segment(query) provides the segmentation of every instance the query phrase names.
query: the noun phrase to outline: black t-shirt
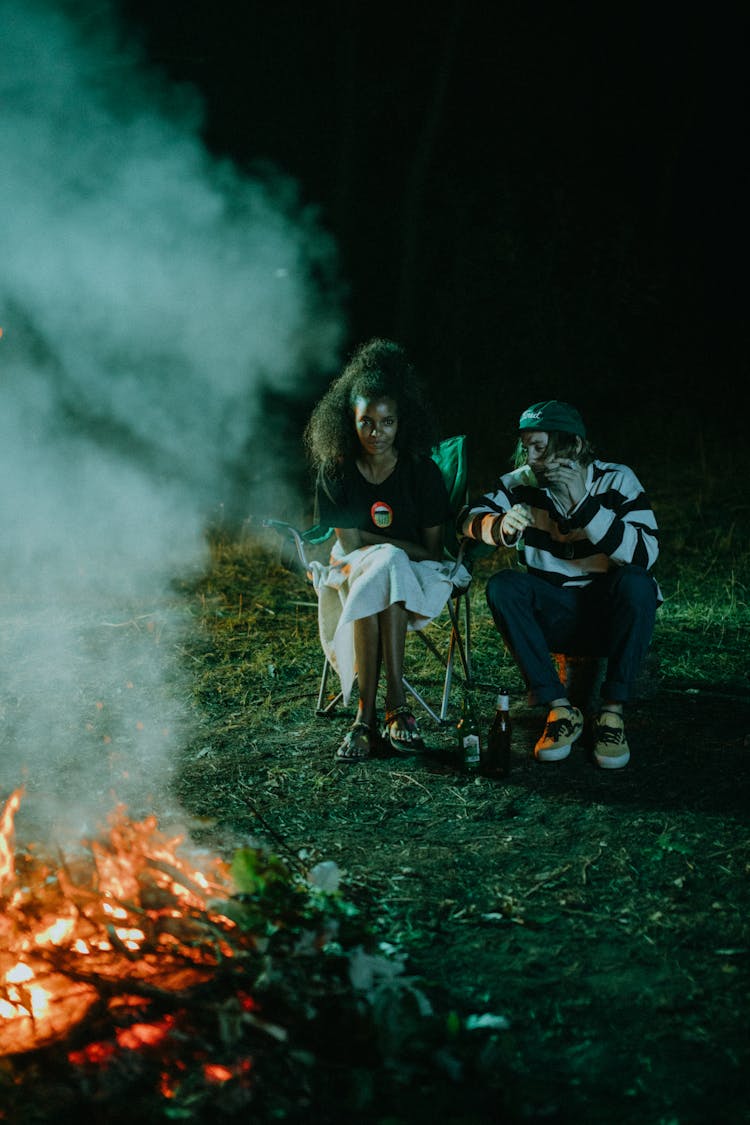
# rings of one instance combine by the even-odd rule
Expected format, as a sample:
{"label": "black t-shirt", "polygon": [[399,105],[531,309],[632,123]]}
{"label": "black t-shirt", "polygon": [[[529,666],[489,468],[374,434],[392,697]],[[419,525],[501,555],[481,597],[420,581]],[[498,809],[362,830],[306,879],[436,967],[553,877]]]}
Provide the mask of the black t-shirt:
{"label": "black t-shirt", "polygon": [[415,460],[401,456],[391,474],[379,484],[369,483],[353,463],[345,466],[341,478],[318,480],[316,492],[318,521],[331,527],[352,528],[381,535],[386,539],[419,542],[420,529],[442,525],[449,517],[449,500],[443,479],[437,464],[427,456]]}

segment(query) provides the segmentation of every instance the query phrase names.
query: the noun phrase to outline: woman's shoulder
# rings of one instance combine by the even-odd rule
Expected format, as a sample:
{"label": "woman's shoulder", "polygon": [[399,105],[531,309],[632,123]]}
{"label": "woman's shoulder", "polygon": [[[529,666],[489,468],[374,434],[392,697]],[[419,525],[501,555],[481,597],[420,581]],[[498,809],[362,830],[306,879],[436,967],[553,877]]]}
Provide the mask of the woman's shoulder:
{"label": "woman's shoulder", "polygon": [[421,485],[425,482],[430,483],[443,478],[439,467],[435,461],[429,454],[413,453],[399,459],[401,472],[410,476],[412,480]]}
{"label": "woman's shoulder", "polygon": [[319,467],[316,477],[316,488],[318,492],[322,492],[334,500],[339,498],[347,491],[347,483],[351,478],[351,471],[343,458],[338,464]]}
{"label": "woman's shoulder", "polygon": [[440,471],[436,462],[432,456],[428,453],[415,452],[408,455],[408,458],[414,466],[423,471],[429,472]]}
{"label": "woman's shoulder", "polygon": [[351,466],[348,459],[344,457],[340,457],[336,461],[332,461],[318,467],[316,479],[320,481],[333,481],[340,480],[351,473]]}

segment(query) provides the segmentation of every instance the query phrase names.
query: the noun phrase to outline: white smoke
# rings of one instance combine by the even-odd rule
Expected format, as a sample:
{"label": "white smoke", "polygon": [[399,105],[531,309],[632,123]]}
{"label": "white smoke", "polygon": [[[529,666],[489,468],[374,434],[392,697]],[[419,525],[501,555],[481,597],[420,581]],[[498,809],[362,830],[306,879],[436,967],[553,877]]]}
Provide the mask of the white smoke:
{"label": "white smoke", "polygon": [[175,746],[184,735],[190,689],[181,674],[178,647],[186,608],[170,591],[170,581],[202,563],[207,515],[242,485],[270,474],[261,403],[265,388],[284,393],[335,367],[342,329],[335,288],[335,248],[297,198],[296,185],[278,175],[251,178],[207,153],[199,138],[201,103],[195,92],[171,86],[142,62],[105,5],[96,5],[96,21],[75,15],[88,7],[37,0],[0,0],[0,653],[0,800],[19,784],[27,786],[22,809],[58,834],[121,799],[131,805],[152,806],[166,790]]}

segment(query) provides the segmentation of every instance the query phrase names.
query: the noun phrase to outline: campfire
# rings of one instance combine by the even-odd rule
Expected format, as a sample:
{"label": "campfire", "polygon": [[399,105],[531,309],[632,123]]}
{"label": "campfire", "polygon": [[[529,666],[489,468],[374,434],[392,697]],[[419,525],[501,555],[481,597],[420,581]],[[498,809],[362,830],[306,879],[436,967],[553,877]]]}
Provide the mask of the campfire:
{"label": "campfire", "polygon": [[107,836],[82,843],[79,855],[54,860],[32,847],[14,853],[12,826],[22,797],[19,790],[10,796],[0,818],[0,1056],[34,1049],[66,1036],[98,1002],[115,1007],[143,1007],[144,998],[166,991],[179,994],[213,975],[219,962],[243,952],[251,942],[245,937],[238,941],[238,925],[213,903],[227,903],[234,891],[227,867],[215,859],[208,872],[196,869],[178,855],[179,839],[168,839],[158,831],[155,818],[132,823],[121,807],[113,812]]}
{"label": "campfire", "polygon": [[[371,1055],[374,1032],[364,995],[353,986],[352,963],[379,965],[379,959],[364,955],[361,942],[368,940],[353,909],[330,884],[330,861],[308,870],[255,847],[240,847],[229,862],[208,856],[161,831],[154,816],[136,822],[119,806],[96,837],[78,842],[71,853],[53,855],[48,845],[15,846],[14,822],[22,800],[21,790],[11,793],[0,813],[0,1124],[80,1119],[93,1103],[106,1125],[171,1117],[198,1122],[208,1115],[242,1116],[250,1104],[261,1119],[305,1117],[313,1099],[334,1097],[343,1058],[358,1060],[363,1036]],[[345,936],[354,946],[349,952],[342,945]]]}
{"label": "campfire", "polygon": [[[330,860],[297,871],[276,856],[253,847],[239,848],[230,863],[183,848],[183,838],[166,836],[153,817],[133,822],[119,806],[97,837],[78,842],[72,854],[53,855],[42,845],[15,846],[14,822],[23,794],[16,790],[0,812],[0,1122],[94,1120],[113,1125],[173,1117],[190,1121],[243,1119],[249,1105],[260,1120],[308,1121],[312,1106],[339,1107],[351,1097],[359,1105],[361,1067],[370,1068],[373,1100],[381,1089],[400,1104],[415,1071],[432,1072],[429,1038],[422,1041],[430,1007],[403,971],[403,962],[377,954],[357,909],[337,892]],[[406,1041],[419,1045],[401,1068]],[[96,1105],[96,1118],[82,1116]]]}

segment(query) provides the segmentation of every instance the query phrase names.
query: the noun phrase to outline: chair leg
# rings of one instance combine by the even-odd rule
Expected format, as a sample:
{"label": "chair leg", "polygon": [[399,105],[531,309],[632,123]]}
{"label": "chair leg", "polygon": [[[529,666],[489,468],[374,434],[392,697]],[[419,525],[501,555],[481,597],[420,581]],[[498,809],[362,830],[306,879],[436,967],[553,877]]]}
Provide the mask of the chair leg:
{"label": "chair leg", "polygon": [[469,591],[463,594],[464,610],[464,626],[465,648],[465,672],[468,683],[472,683],[473,675],[471,665],[471,603]]}
{"label": "chair leg", "polygon": [[412,695],[426,712],[436,723],[440,723],[441,719],[431,706],[427,702],[424,698],[405,677],[402,677],[402,682],[406,691]]}
{"label": "chair leg", "polygon": [[[452,683],[456,649],[458,651],[465,678],[467,684],[471,685],[470,652],[468,642],[470,635],[469,604],[467,595],[459,595],[455,600],[448,603],[448,610],[451,622],[451,628],[441,706],[440,717],[444,724],[448,718],[448,708]],[[465,605],[464,611],[466,644],[462,641],[458,618],[458,610],[462,597]]]}
{"label": "chair leg", "polygon": [[317,716],[329,716],[339,702],[342,698],[343,694],[340,690],[337,695],[324,705],[324,702],[329,674],[331,667],[329,660],[325,657],[319,690],[317,703],[315,712]]}
{"label": "chair leg", "polygon": [[468,597],[464,597],[464,630],[465,640],[462,639],[458,618],[458,606],[451,603],[448,606],[452,624],[452,633],[455,637],[455,645],[458,651],[466,681],[470,684],[472,680],[470,658],[470,618]]}
{"label": "chair leg", "polygon": [[452,627],[446,664],[446,670],[441,701],[440,716],[440,720],[443,724],[447,721],[448,713],[448,703],[452,686],[454,655],[455,647],[455,633]]}
{"label": "chair leg", "polygon": [[[316,716],[323,717],[329,716],[344,696],[340,690],[332,699],[324,703],[328,679],[331,668],[330,662],[325,658],[316,707]],[[433,720],[440,723],[441,719],[417,689],[408,681],[406,677],[402,677],[402,681],[405,691],[412,695]]]}
{"label": "chair leg", "polygon": [[[451,623],[451,628],[446,659],[433,641],[420,630],[417,635],[441,663],[445,659],[445,673],[439,714],[435,711],[422,695],[406,678],[402,677],[405,690],[414,697],[427,714],[439,725],[444,725],[448,720],[448,710],[453,679],[456,652],[457,650],[466,682],[470,685],[472,681],[470,653],[471,628],[469,593],[462,593],[453,600],[449,599],[447,606]],[[325,700],[331,664],[326,657],[323,667],[315,712],[317,716],[329,716],[343,697],[341,690],[326,703]],[[462,639],[459,623],[459,611],[462,600],[464,605],[464,639]]]}

